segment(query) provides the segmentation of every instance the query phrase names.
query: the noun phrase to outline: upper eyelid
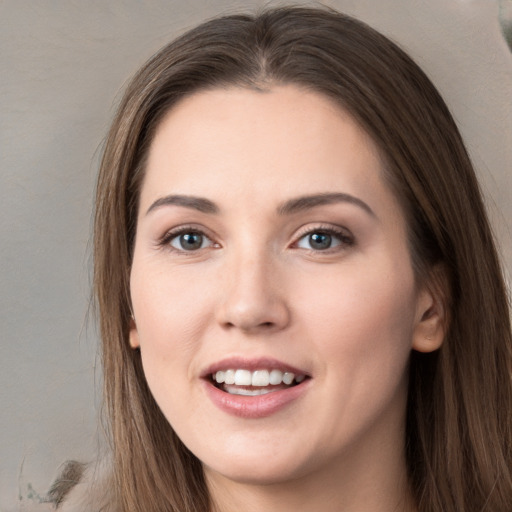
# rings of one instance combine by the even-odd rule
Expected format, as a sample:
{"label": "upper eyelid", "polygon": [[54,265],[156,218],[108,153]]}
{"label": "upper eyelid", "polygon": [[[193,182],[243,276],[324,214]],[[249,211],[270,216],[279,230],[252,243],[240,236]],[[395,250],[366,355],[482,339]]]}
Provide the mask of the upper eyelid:
{"label": "upper eyelid", "polygon": [[[334,224],[318,222],[320,223],[308,223],[296,230],[292,237],[291,245],[297,243],[300,239],[309,234],[322,231],[342,237],[348,238],[355,240],[353,233],[346,227]],[[219,237],[211,230],[199,224],[191,223],[174,227],[166,230],[162,236],[158,238],[157,245],[166,245],[174,238],[184,233],[191,232],[199,233],[207,238],[214,244],[218,244],[217,240]]]}
{"label": "upper eyelid", "polygon": [[168,236],[174,236],[181,233],[186,232],[196,232],[204,235],[211,238],[211,231],[203,226],[193,223],[189,223],[191,224],[186,224],[180,225],[167,229],[164,233],[161,238]]}
{"label": "upper eyelid", "polygon": [[357,241],[351,231],[344,227],[332,225],[319,225],[314,227],[306,227],[300,232],[296,234],[290,246],[290,247],[296,249],[309,250],[307,249],[298,247],[298,245],[303,238],[316,232],[323,232],[338,238],[340,242],[340,244],[330,248],[321,251],[313,249],[309,249],[315,252],[315,253],[327,255],[333,251],[337,251],[348,248],[349,246],[353,246]]}
{"label": "upper eyelid", "polygon": [[349,237],[354,238],[353,233],[348,228],[341,226],[332,224],[320,223],[314,226],[306,225],[299,229],[294,236],[296,240],[297,240],[309,234],[316,232],[325,232],[332,233]]}
{"label": "upper eyelid", "polygon": [[157,245],[159,246],[168,245],[171,240],[184,233],[191,232],[200,234],[205,237],[209,239],[212,243],[216,243],[215,240],[215,236],[208,230],[203,227],[192,224],[188,224],[171,228],[164,232],[162,236],[157,239]]}

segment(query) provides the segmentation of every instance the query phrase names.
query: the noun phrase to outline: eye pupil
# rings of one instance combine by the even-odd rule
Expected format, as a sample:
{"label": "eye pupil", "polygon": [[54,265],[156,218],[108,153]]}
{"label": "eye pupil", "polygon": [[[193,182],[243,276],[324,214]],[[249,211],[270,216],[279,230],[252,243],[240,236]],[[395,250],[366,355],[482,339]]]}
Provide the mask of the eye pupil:
{"label": "eye pupil", "polygon": [[309,237],[309,242],[311,247],[318,250],[321,250],[330,248],[332,241],[331,235],[324,233],[312,233]]}
{"label": "eye pupil", "polygon": [[185,233],[179,236],[180,243],[183,248],[187,250],[192,250],[201,248],[203,241],[203,236],[199,233],[189,232],[191,233]]}

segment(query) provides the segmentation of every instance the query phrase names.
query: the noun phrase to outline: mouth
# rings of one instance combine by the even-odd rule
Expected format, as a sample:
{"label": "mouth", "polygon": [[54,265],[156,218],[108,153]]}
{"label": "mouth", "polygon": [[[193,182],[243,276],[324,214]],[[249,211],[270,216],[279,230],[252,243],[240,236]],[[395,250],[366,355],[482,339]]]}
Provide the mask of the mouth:
{"label": "mouth", "polygon": [[210,379],[213,385],[218,389],[231,395],[248,396],[248,397],[259,396],[284,390],[297,386],[309,378],[305,373],[284,370],[273,368],[252,370],[241,368],[228,368],[215,371],[210,374]]}
{"label": "mouth", "polygon": [[307,396],[313,379],[306,370],[297,368],[272,358],[263,358],[249,359],[241,357],[231,357],[218,362],[205,369],[201,376],[206,394],[212,402],[216,406],[222,411],[230,415],[247,419],[265,418],[278,413],[294,404],[301,402],[302,397]]}

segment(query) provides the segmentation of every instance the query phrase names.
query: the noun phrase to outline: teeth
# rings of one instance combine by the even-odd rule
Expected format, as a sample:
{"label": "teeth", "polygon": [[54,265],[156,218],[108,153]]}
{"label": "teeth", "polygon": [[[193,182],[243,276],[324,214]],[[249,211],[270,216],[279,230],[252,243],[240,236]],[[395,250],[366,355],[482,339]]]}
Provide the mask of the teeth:
{"label": "teeth", "polygon": [[274,369],[270,372],[269,379],[270,384],[274,385],[278,385],[282,383],[283,373],[279,370]]}
{"label": "teeth", "polygon": [[[243,369],[230,369],[223,371],[218,371],[212,375],[212,379],[219,384],[243,386],[265,387],[271,385],[275,386],[281,384],[290,385],[294,382],[299,383],[305,379],[305,375],[301,374],[297,375],[291,372],[283,372],[276,369],[270,370],[257,370],[253,372]],[[252,390],[246,394],[260,394],[258,393],[252,393]]]}
{"label": "teeth", "polygon": [[293,384],[292,383],[295,378],[295,376],[293,373],[287,372],[283,374],[283,383],[287,385]]}
{"label": "teeth", "polygon": [[269,372],[266,370],[259,370],[252,373],[252,383],[251,381],[252,386],[268,386],[269,384]]}
{"label": "teeth", "polygon": [[235,383],[235,370],[228,370],[225,372],[224,381],[225,383],[231,385]]}
{"label": "teeth", "polygon": [[252,379],[251,372],[247,370],[242,370],[240,369],[235,371],[235,380],[234,384],[238,386],[250,386],[252,382]]}
{"label": "teeth", "polygon": [[227,392],[234,395],[253,396],[257,396],[267,394],[272,392],[272,389],[259,388],[257,389],[249,389],[242,387],[238,388],[235,386],[228,386],[226,389]]}

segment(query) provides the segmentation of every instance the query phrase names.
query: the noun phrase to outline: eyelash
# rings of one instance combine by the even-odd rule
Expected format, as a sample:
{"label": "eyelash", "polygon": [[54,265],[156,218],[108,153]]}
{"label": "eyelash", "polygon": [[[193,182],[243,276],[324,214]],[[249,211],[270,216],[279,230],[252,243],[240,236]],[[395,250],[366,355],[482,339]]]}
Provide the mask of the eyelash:
{"label": "eyelash", "polygon": [[[355,240],[352,234],[348,230],[335,227],[331,225],[320,225],[313,228],[304,229],[295,239],[291,246],[299,249],[298,244],[306,237],[315,234],[327,235],[337,239],[340,243],[337,245],[324,249],[310,249],[304,248],[302,249],[317,254],[321,253],[328,254],[334,252],[340,251],[355,244]],[[177,249],[170,244],[174,239],[184,234],[196,234],[206,238],[211,242],[211,247],[220,246],[212,241],[211,237],[206,234],[204,230],[198,227],[190,225],[185,225],[168,231],[157,243],[158,247],[167,249],[173,252],[185,255],[194,255],[204,248],[189,251],[182,249]]]}
{"label": "eyelash", "polygon": [[[165,235],[158,241],[157,246],[161,248],[165,248],[173,252],[174,252],[186,255],[191,255],[196,254],[203,248],[193,251],[188,251],[172,247],[171,242],[176,238],[184,234],[196,234],[206,238],[211,241],[211,237],[206,234],[204,230],[198,227],[190,225],[185,225],[171,230],[165,233]],[[218,245],[212,241],[213,246]]]}
{"label": "eyelash", "polygon": [[320,225],[313,228],[307,228],[297,236],[296,241],[291,245],[297,247],[301,240],[314,234],[318,234],[327,235],[337,239],[340,243],[336,246],[325,249],[304,249],[312,253],[317,254],[321,253],[325,254],[329,254],[333,252],[341,251],[355,244],[355,240],[352,234],[346,229],[339,228],[331,225]]}

